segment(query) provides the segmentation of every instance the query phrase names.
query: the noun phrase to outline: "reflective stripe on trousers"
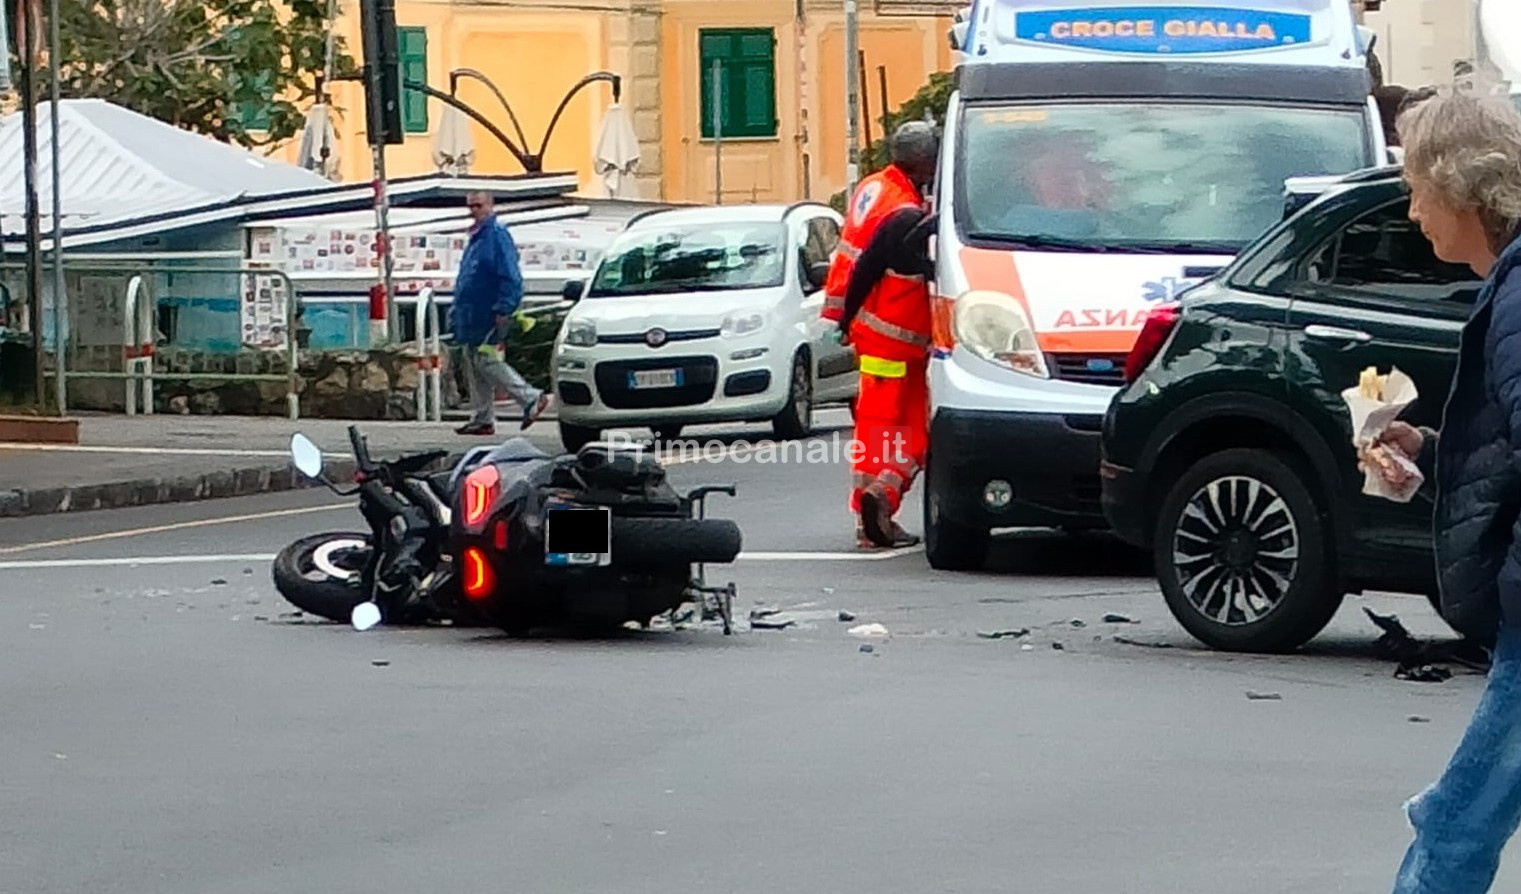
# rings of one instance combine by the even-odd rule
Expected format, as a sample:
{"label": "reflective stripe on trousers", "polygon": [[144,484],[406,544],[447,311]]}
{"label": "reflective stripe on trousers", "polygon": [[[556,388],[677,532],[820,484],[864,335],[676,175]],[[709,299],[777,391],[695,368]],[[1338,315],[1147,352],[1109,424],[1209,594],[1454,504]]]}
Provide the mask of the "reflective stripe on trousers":
{"label": "reflective stripe on trousers", "polygon": [[857,318],[866,326],[879,334],[915,347],[927,347],[931,341],[929,336],[886,321],[870,311],[863,309],[858,313]]}

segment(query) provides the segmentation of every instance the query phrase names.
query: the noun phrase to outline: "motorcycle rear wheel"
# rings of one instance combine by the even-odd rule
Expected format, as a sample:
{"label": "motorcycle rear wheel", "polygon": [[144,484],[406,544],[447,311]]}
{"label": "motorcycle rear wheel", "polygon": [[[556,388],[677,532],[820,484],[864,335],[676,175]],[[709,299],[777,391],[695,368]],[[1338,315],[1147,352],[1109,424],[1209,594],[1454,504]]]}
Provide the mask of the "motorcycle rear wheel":
{"label": "motorcycle rear wheel", "polygon": [[275,557],[272,570],[275,587],[282,597],[302,611],[341,623],[349,622],[354,607],[367,599],[362,572],[371,555],[370,534],[354,532],[330,532],[304,537],[290,544]]}
{"label": "motorcycle rear wheel", "polygon": [[621,517],[613,519],[612,542],[614,561],[620,565],[663,565],[701,563],[726,563],[734,561],[743,547],[739,526],[731,520],[708,518]]}

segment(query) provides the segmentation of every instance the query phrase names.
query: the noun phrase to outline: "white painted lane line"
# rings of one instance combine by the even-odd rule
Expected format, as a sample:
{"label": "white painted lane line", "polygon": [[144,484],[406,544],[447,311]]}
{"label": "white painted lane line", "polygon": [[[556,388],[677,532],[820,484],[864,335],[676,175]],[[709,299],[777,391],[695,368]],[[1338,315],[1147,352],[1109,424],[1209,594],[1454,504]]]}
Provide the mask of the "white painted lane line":
{"label": "white painted lane line", "polygon": [[354,508],[354,503],[345,502],[312,507],[306,507],[195,520],[169,524],[108,532],[0,548],[0,555],[9,555],[46,549],[86,544],[210,526],[285,517],[289,517]]}
{"label": "white painted lane line", "polygon": [[[258,563],[274,561],[275,553],[258,554],[227,554],[93,558],[0,561],[0,570],[32,570],[104,567],[162,566],[176,565]],[[920,546],[906,549],[868,553],[817,552],[761,552],[741,553],[735,562],[754,561],[774,561],[797,562],[879,560],[894,558],[920,551]]]}
{"label": "white painted lane line", "polygon": [[32,570],[70,568],[158,566],[179,565],[255,563],[273,561],[276,554],[158,556],[85,559],[29,560],[0,561],[0,570]]}
{"label": "white painted lane line", "polygon": [[136,447],[38,444],[0,442],[0,450],[134,455],[159,456],[265,457],[290,457],[289,450],[252,450],[221,448]]}

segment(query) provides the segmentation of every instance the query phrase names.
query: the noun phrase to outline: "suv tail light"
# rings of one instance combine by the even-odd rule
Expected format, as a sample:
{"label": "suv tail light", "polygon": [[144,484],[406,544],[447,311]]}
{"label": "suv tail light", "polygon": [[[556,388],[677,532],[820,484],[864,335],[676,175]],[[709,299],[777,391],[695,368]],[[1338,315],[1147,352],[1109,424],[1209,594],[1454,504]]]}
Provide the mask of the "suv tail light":
{"label": "suv tail light", "polygon": [[1157,355],[1167,340],[1180,317],[1180,306],[1174,303],[1158,306],[1149,313],[1136,341],[1127,357],[1125,365],[1125,382],[1133,383]]}
{"label": "suv tail light", "polygon": [[465,549],[463,555],[463,571],[462,587],[466,596],[473,600],[481,600],[491,595],[494,589],[494,576],[490,563],[480,549],[472,546]]}
{"label": "suv tail light", "polygon": [[463,492],[464,506],[464,523],[471,531],[480,529],[500,493],[501,481],[499,472],[494,465],[485,465],[471,472],[465,479]]}

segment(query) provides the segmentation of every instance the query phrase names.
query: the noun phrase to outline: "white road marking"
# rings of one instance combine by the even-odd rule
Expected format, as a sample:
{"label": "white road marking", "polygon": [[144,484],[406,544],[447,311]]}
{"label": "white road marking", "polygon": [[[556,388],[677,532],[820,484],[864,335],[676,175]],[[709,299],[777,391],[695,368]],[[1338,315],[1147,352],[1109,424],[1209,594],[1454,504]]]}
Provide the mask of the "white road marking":
{"label": "white road marking", "polygon": [[[275,553],[256,553],[252,554],[229,554],[150,556],[0,561],[0,570],[35,570],[102,567],[168,566],[176,565],[260,563],[274,561]],[[904,549],[869,553],[818,552],[742,552],[735,561],[778,561],[795,562],[880,560],[893,558],[919,551],[922,547],[912,547]]]}
{"label": "white road marking", "polygon": [[79,545],[133,537],[202,527],[334,511],[340,509],[353,509],[354,503],[345,502],[312,507],[306,507],[197,520],[147,527],[122,530],[0,548],[0,556],[45,549]]}
{"label": "white road marking", "polygon": [[290,457],[290,450],[250,450],[218,448],[137,447],[36,444],[9,442],[0,442],[0,450],[88,453],[163,456],[261,457]]}

